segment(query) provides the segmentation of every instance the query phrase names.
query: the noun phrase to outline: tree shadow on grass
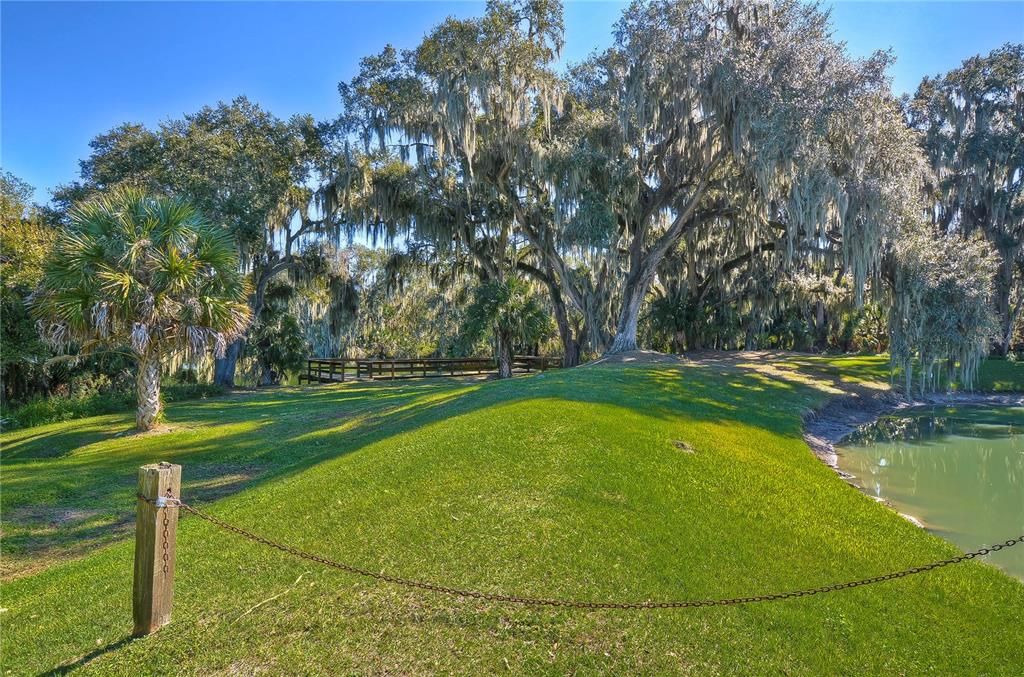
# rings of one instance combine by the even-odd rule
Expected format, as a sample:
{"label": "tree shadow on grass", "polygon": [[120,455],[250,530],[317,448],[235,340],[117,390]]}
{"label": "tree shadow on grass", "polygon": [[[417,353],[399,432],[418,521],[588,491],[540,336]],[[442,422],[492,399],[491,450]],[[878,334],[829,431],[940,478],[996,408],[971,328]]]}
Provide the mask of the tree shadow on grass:
{"label": "tree shadow on grass", "polygon": [[[331,386],[283,389],[251,395],[186,402],[169,407],[170,422],[187,426],[165,435],[109,439],[113,434],[100,435],[93,420],[20,441],[19,457],[37,459],[29,467],[9,466],[5,470],[4,513],[5,544],[18,561],[49,559],[60,552],[82,553],[125,536],[134,514],[137,467],[162,460],[183,465],[183,499],[196,503],[208,503],[305,470],[439,420],[466,415],[489,408],[538,399],[613,405],[650,417],[686,421],[730,421],[793,436],[800,435],[800,414],[816,400],[811,389],[739,364],[708,362],[686,364],[614,365],[542,373],[530,377],[487,382],[446,379],[393,382],[361,382]],[[106,525],[66,523],[53,528],[49,513],[69,509],[98,511],[111,517]],[[38,447],[51,447],[53,454],[39,456]]]}
{"label": "tree shadow on grass", "polygon": [[58,426],[50,425],[14,431],[5,435],[0,456],[4,465],[9,467],[23,463],[30,463],[38,460],[60,458],[78,448],[118,436],[130,431],[133,424],[129,423],[126,415],[115,414],[92,417],[67,430],[52,430]]}
{"label": "tree shadow on grass", "polygon": [[[117,501],[118,494],[124,497],[117,505],[109,505],[101,513],[101,508],[87,509],[69,509],[67,503],[54,503],[17,507],[4,511],[4,556],[0,570],[0,576],[7,579],[28,575],[44,567],[48,561],[64,560],[84,555],[96,548],[132,536],[134,525],[134,505],[135,477],[111,477],[111,488],[116,487],[116,495],[98,497],[102,502]],[[211,502],[239,491],[261,473],[264,467],[244,464],[202,463],[190,468],[189,495],[193,501]]]}
{"label": "tree shadow on grass", "polygon": [[50,670],[39,673],[40,677],[55,677],[68,674],[78,669],[86,666],[94,660],[108,653],[114,652],[128,645],[138,638],[128,635],[118,640],[97,648],[90,652],[71,662],[65,663]]}

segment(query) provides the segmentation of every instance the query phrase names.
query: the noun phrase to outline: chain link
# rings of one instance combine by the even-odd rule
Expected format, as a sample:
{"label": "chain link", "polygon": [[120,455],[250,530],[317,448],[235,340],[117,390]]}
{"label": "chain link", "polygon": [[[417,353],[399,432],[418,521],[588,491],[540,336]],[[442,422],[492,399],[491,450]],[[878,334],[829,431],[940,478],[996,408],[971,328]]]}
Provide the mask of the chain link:
{"label": "chain link", "polygon": [[[448,595],[501,603],[581,609],[609,609],[632,610],[693,608],[736,605],[798,598],[847,589],[898,579],[974,559],[1024,542],[1024,535],[954,557],[872,577],[817,587],[771,594],[720,599],[617,602],[527,597],[462,589],[373,571],[337,561],[277,542],[226,522],[179,500],[168,497],[167,507],[177,507],[228,532],[299,558],[357,575],[396,585]],[[140,500],[151,501],[139,495]]]}
{"label": "chain link", "polygon": [[163,566],[163,573],[166,575],[169,571],[169,514],[167,508],[172,507],[178,507],[180,500],[175,505],[171,489],[168,487],[166,497],[171,502],[162,508],[163,510],[162,556]]}

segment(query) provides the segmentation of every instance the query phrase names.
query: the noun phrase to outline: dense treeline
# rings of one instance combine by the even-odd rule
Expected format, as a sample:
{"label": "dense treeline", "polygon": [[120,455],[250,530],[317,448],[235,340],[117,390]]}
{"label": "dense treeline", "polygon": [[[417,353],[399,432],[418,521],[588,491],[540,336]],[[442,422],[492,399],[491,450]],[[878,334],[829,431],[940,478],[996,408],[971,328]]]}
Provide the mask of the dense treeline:
{"label": "dense treeline", "polygon": [[[765,4],[713,0],[637,2],[623,13],[610,48],[564,70],[555,68],[564,39],[560,3],[490,1],[482,18],[443,21],[410,51],[389,47],[362,60],[357,76],[340,84],[340,116],[320,123],[305,115],[282,121],[244,97],[150,128],[126,123],[94,138],[78,180],[55,190],[52,209],[29,206],[26,187],[11,176],[4,177],[4,396],[16,400],[53,386],[57,366],[43,367],[52,350],[41,342],[26,309],[54,233],[71,228],[70,209],[124,185],[188,201],[231,237],[247,280],[251,325],[212,365],[216,383],[232,386],[240,375],[256,383],[274,383],[308,355],[464,355],[491,349],[503,367],[517,350],[558,352],[570,366],[591,355],[645,347],[679,352],[706,349],[890,350],[907,388],[931,388],[952,368],[967,382],[989,349],[1006,355],[1019,332],[1024,301],[1024,47],[1010,44],[940,77],[925,79],[914,96],[896,100],[888,86],[889,53],[854,60],[832,36],[828,16],[817,7],[790,1]],[[206,356],[181,356],[173,367],[186,375],[208,367]]]}

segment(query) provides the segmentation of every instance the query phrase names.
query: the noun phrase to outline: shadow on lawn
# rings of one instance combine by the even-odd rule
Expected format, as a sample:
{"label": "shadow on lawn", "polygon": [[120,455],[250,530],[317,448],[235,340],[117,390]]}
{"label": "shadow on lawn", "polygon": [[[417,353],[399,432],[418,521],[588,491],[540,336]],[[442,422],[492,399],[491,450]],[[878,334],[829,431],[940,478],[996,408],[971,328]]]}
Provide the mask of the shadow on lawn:
{"label": "shadow on lawn", "polygon": [[40,673],[40,677],[54,677],[68,674],[87,665],[92,661],[108,653],[116,651],[128,645],[137,638],[130,635],[98,648],[72,662],[65,663],[53,669]]}
{"label": "shadow on lawn", "polygon": [[[734,421],[792,436],[800,435],[800,413],[814,402],[814,391],[734,361],[678,365],[607,366],[550,372],[507,381],[471,382],[456,379],[393,383],[383,382],[275,390],[242,397],[227,397],[171,405],[169,419],[188,426],[164,435],[112,438],[112,434],[99,435],[92,420],[84,421],[84,428],[22,438],[11,454],[5,454],[4,528],[9,560],[13,556],[14,570],[6,567],[5,576],[17,575],[18,565],[63,554],[77,554],[123,536],[134,514],[136,471],[141,464],[163,461],[183,464],[183,498],[203,504],[293,474],[427,424],[496,406],[540,398],[613,405],[658,418],[697,421]],[[69,509],[102,513],[109,521],[99,526],[92,520],[78,522],[58,519]],[[106,416],[102,426],[114,425],[119,418]]]}
{"label": "shadow on lawn", "polygon": [[71,430],[54,431],[49,429],[54,425],[48,425],[16,431],[6,434],[1,455],[4,465],[9,467],[20,463],[46,459],[60,458],[78,448],[118,436],[131,429],[122,424],[122,415],[103,415],[85,420]]}

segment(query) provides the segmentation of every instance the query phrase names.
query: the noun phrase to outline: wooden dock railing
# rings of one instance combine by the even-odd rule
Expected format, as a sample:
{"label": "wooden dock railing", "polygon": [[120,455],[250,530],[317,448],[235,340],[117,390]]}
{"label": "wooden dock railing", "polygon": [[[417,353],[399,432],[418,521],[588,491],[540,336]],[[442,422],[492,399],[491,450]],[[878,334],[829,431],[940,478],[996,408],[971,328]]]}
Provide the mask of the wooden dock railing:
{"label": "wooden dock railing", "polygon": [[[473,357],[469,358],[408,358],[384,359],[312,358],[308,360],[306,373],[299,376],[299,383],[324,383],[343,382],[348,378],[377,380],[382,379],[418,378],[473,375],[496,373],[496,364],[492,358]],[[534,356],[514,356],[512,366],[514,372],[527,373],[561,367],[561,358]]]}
{"label": "wooden dock railing", "polygon": [[343,358],[319,358],[307,360],[307,368],[306,373],[299,376],[299,383],[307,382],[312,383],[328,383],[346,380],[346,375],[357,377],[357,361]]}

